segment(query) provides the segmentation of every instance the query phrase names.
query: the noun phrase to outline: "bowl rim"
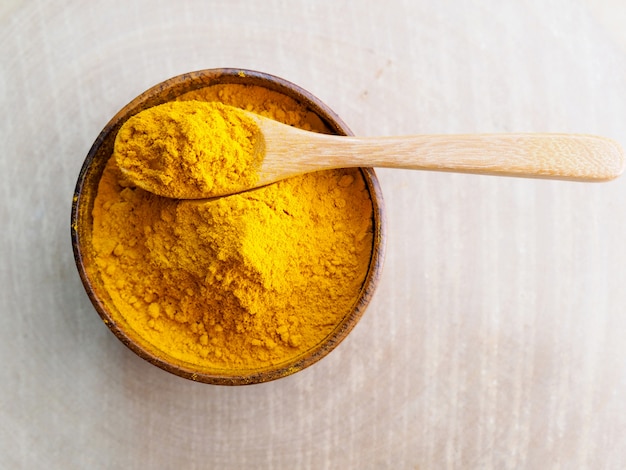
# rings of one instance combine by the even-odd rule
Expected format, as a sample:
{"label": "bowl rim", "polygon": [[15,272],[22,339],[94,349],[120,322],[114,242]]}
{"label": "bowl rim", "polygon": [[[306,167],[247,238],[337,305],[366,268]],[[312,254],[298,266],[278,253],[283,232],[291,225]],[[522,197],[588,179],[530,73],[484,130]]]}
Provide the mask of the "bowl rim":
{"label": "bowl rim", "polygon": [[91,147],[81,167],[73,195],[71,214],[71,239],[75,261],[81,281],[90,300],[102,320],[119,340],[136,354],[150,363],[168,372],[187,379],[208,384],[227,385],[243,385],[266,382],[290,375],[306,368],[323,358],[342,342],[359,321],[372,298],[380,278],[385,257],[386,223],[383,196],[376,174],[372,168],[361,168],[372,203],[373,231],[372,249],[367,272],[358,298],[352,309],[325,339],[312,348],[286,362],[245,373],[241,371],[236,375],[208,373],[193,368],[193,364],[183,365],[182,361],[171,362],[156,353],[159,349],[139,343],[112,317],[104,300],[98,294],[87,268],[83,251],[89,249],[89,239],[84,241],[80,224],[85,216],[92,224],[91,211],[95,195],[89,199],[85,193],[90,177],[95,178],[95,183],[99,182],[104,166],[110,157],[104,157],[100,170],[94,170],[94,163],[111,137],[115,135],[125,120],[144,109],[170,100],[186,92],[214,85],[231,83],[236,84],[258,85],[291,97],[317,115],[332,132],[339,135],[353,135],[350,129],[327,105],[309,92],[289,81],[267,73],[239,68],[220,68],[194,71],[172,77],[151,87],[132,100],[115,114],[101,131]]}

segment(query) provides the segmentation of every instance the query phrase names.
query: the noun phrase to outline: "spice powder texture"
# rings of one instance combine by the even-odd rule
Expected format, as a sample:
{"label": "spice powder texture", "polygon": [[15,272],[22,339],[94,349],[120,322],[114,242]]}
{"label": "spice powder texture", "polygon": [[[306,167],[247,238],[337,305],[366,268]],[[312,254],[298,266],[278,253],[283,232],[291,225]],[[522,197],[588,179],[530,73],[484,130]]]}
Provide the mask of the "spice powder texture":
{"label": "spice powder texture", "polygon": [[117,133],[114,150],[114,156],[118,164],[133,181],[140,181],[142,188],[159,195],[174,198],[184,198],[190,194],[211,195],[233,193],[252,186],[258,179],[256,170],[263,156],[254,150],[259,134],[258,124],[236,108],[225,106],[220,102],[190,101],[173,101],[149,108],[129,118]]}
{"label": "spice powder texture", "polygon": [[[295,359],[324,340],[352,309],[367,273],[372,247],[372,203],[361,172],[357,169],[325,171],[294,178],[240,194],[209,200],[178,200],[161,197],[130,185],[111,157],[102,175],[94,205],[92,245],[99,274],[115,306],[112,314],[115,320],[126,323],[141,340],[164,357],[192,365],[199,370],[232,375],[279,365]],[[181,100],[217,101],[268,116],[294,126],[317,131],[326,130],[318,118],[287,97],[259,87],[240,85],[217,85],[181,96]]]}

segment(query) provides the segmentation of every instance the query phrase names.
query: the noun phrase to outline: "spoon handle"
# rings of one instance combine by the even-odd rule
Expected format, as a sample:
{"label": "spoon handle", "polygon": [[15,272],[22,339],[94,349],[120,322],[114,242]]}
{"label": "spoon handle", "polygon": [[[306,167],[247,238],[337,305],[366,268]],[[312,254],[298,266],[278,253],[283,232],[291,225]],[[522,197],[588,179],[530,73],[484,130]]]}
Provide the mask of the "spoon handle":
{"label": "spoon handle", "polygon": [[473,135],[426,135],[395,137],[358,138],[354,137],[328,137],[328,142],[320,141],[318,149],[311,149],[318,159],[325,152],[328,164],[336,157],[336,167],[347,166],[365,166],[444,171],[466,173],[582,181],[608,181],[620,175],[624,168],[624,152],[617,142],[606,138],[588,135],[571,134],[477,134]]}

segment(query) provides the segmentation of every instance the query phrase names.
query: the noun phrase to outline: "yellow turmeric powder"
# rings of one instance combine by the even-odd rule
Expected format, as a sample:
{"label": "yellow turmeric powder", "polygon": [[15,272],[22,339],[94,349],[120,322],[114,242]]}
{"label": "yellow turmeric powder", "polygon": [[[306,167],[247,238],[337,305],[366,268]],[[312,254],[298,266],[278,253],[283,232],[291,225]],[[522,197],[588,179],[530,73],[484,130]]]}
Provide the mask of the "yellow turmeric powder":
{"label": "yellow turmeric powder", "polygon": [[145,110],[129,118],[120,129],[115,139],[114,156],[119,167],[123,169],[125,174],[144,189],[163,196],[175,198],[184,198],[189,194],[222,194],[226,192],[233,192],[250,187],[258,180],[256,170],[262,158],[262,152],[255,152],[256,142],[259,136],[259,129],[255,122],[237,109],[217,102],[183,101],[165,103]]}
{"label": "yellow turmeric powder", "polygon": [[[279,365],[301,356],[324,340],[352,309],[367,272],[372,246],[372,204],[362,175],[358,169],[324,171],[286,180],[258,189],[226,197],[199,201],[168,199],[131,186],[111,157],[103,173],[94,205],[92,242],[101,278],[116,308],[111,314],[116,320],[126,323],[134,333],[164,356],[206,372],[234,375]],[[179,100],[217,101],[268,116],[297,127],[324,132],[325,128],[319,118],[286,96],[258,87],[232,84],[211,86],[183,96]]]}

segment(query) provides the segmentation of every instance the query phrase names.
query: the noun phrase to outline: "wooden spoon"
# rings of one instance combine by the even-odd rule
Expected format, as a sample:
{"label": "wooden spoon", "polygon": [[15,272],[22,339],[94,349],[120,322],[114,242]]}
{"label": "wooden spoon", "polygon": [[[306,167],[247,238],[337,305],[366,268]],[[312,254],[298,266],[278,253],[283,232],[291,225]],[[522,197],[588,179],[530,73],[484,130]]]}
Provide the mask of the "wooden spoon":
{"label": "wooden spoon", "polygon": [[[260,132],[254,150],[264,154],[260,167],[252,170],[257,172],[259,178],[253,186],[259,187],[290,177],[320,170],[353,167],[377,167],[455,172],[491,175],[555,179],[590,182],[607,181],[618,177],[624,169],[624,152],[617,142],[598,136],[571,134],[512,134],[424,135],[389,137],[352,137],[329,135],[301,130],[255,114],[246,112],[258,125]],[[189,190],[181,197],[189,199],[199,199],[225,195],[212,189],[211,193]],[[134,181],[137,185],[157,194],[168,196],[167,191],[161,191],[152,182],[149,187],[141,181]],[[231,193],[252,189],[251,187],[238,187],[227,191]]]}
{"label": "wooden spoon", "polygon": [[304,131],[258,115],[251,115],[257,121],[265,141],[265,155],[259,170],[259,186],[291,176],[323,169],[354,167],[376,167],[457,172],[492,175],[557,179],[579,181],[607,181],[618,177],[624,170],[624,152],[617,142],[603,137],[575,134],[506,134],[424,135],[389,137],[349,137],[328,135]]}

